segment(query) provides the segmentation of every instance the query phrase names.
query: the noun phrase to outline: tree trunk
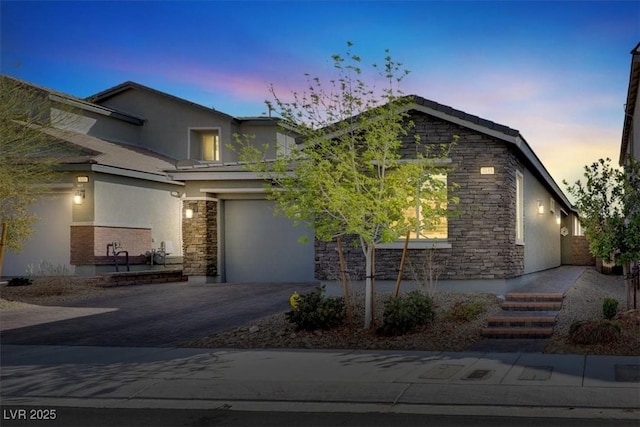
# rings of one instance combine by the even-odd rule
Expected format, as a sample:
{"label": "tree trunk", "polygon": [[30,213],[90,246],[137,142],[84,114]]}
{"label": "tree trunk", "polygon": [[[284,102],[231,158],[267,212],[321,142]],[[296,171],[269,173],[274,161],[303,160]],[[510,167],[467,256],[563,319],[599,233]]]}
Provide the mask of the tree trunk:
{"label": "tree trunk", "polygon": [[373,245],[369,245],[364,247],[365,259],[365,269],[366,273],[365,288],[365,309],[364,328],[368,329],[372,326],[373,310],[373,285],[372,281],[373,271]]}
{"label": "tree trunk", "polygon": [[408,251],[408,245],[410,238],[410,230],[406,236],[403,249],[399,270],[395,287],[392,296],[397,297],[398,296],[402,279],[404,267]]}
{"label": "tree trunk", "polygon": [[352,309],[351,296],[350,298],[349,285],[346,273],[346,264],[342,247],[342,241],[340,235],[337,238],[337,246],[339,257],[339,261],[344,295],[347,319],[349,326],[351,327],[353,322]]}
{"label": "tree trunk", "polygon": [[633,301],[633,297],[632,290],[633,292],[632,267],[629,262],[623,262],[623,277],[625,278],[626,296],[626,309],[628,310],[632,309],[633,304],[632,299]]}

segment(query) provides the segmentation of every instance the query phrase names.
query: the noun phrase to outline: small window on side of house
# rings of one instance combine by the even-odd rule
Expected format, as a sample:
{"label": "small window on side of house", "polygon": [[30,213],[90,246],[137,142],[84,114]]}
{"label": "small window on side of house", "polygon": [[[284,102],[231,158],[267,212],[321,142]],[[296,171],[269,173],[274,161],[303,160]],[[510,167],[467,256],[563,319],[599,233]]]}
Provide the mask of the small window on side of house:
{"label": "small window on side of house", "polygon": [[516,170],[516,238],[516,244],[524,244],[524,177],[522,173]]}
{"label": "small window on side of house", "polygon": [[574,226],[573,235],[576,236],[584,236],[584,231],[578,217],[574,217]]}

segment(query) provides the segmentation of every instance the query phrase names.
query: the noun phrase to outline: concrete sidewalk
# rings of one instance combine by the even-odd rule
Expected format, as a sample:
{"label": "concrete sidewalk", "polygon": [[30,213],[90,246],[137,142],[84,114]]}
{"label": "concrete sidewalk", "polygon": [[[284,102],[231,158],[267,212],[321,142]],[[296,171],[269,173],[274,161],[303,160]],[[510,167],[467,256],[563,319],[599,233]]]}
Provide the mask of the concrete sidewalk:
{"label": "concrete sidewalk", "polygon": [[1,345],[2,406],[74,406],[78,407],[199,409],[224,407],[233,410],[250,410],[380,412],[538,416],[640,419],[640,357],[628,357],[505,353],[467,353],[380,351],[217,350],[213,349],[41,346]]}

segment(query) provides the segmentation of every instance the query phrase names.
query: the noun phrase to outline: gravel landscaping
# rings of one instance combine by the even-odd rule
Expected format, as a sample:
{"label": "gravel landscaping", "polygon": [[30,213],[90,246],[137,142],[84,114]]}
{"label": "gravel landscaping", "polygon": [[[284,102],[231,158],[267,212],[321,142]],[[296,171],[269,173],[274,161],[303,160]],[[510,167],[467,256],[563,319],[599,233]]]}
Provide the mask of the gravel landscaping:
{"label": "gravel landscaping", "polygon": [[[411,333],[396,337],[381,336],[372,331],[366,331],[361,328],[363,310],[361,305],[355,308],[353,327],[346,326],[325,331],[301,331],[285,319],[284,313],[272,316],[216,334],[181,344],[186,347],[233,348],[298,348],[329,349],[378,349],[444,351],[463,351],[481,339],[480,332],[488,317],[500,312],[500,300],[491,294],[472,294],[449,292],[437,292],[434,298],[435,320],[429,324]],[[603,275],[589,268],[567,292],[552,336],[545,349],[546,353],[597,354],[622,355],[640,355],[640,311],[625,311],[626,293],[623,279],[619,276]],[[0,311],[24,308],[26,304],[45,305],[64,305],[104,293],[127,292],[127,288],[109,289],[101,288],[82,278],[36,278],[32,286],[10,287],[4,284],[0,287]],[[620,327],[621,332],[615,340],[606,344],[578,345],[571,342],[568,335],[572,324],[577,321],[603,319],[602,304],[605,296],[619,300],[619,312],[614,320]],[[456,318],[454,306],[467,303],[478,303],[484,310],[471,321]],[[376,301],[377,326],[381,323],[384,300],[390,296],[378,294]]]}

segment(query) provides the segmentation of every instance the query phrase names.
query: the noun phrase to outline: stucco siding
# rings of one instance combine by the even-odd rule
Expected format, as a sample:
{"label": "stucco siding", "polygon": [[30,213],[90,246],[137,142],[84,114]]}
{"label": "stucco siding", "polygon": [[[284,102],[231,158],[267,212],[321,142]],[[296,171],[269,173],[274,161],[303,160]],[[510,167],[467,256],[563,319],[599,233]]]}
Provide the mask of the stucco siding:
{"label": "stucco siding", "polygon": [[103,102],[102,105],[121,110],[142,117],[145,121],[140,132],[139,144],[144,147],[175,159],[189,159],[189,128],[220,128],[220,141],[222,149],[222,161],[228,161],[225,145],[232,142],[231,120],[225,116],[210,112],[195,106],[190,107],[169,97],[154,93],[135,90],[128,90]]}
{"label": "stucco siding", "polygon": [[[550,212],[550,206],[551,194],[527,168],[524,173],[524,274],[556,267],[561,265],[561,241],[560,226],[556,221],[556,216],[560,214],[560,207],[556,199],[555,213]],[[538,213],[538,202],[542,203],[544,212]]]}
{"label": "stucco siding", "polygon": [[138,142],[141,126],[119,120],[118,119],[101,115],[88,111],[83,111],[79,113],[57,109],[52,109],[52,120],[55,127],[80,133],[107,140],[107,141],[134,145]]}
{"label": "stucco siding", "polygon": [[162,241],[169,241],[173,243],[174,251],[171,255],[182,256],[181,239],[181,201],[179,194],[181,187],[165,184],[144,182],[126,178],[100,174],[96,174],[96,179],[94,183],[95,197],[95,217],[94,224],[98,226],[147,228],[151,230],[152,245],[148,250],[159,248]]}
{"label": "stucco siding", "polygon": [[36,267],[43,261],[56,266],[65,266],[69,267],[70,261],[69,249],[70,245],[69,229],[71,221],[72,196],[69,192],[62,194],[43,195],[39,200],[30,210],[36,214],[39,219],[34,228],[32,237],[25,242],[23,251],[18,253],[6,251],[2,273],[3,276],[25,276],[29,265]]}

